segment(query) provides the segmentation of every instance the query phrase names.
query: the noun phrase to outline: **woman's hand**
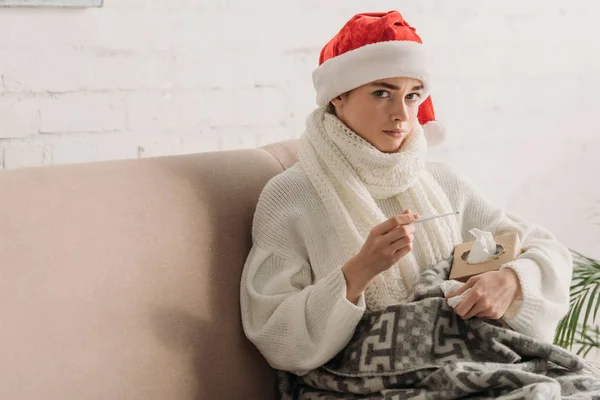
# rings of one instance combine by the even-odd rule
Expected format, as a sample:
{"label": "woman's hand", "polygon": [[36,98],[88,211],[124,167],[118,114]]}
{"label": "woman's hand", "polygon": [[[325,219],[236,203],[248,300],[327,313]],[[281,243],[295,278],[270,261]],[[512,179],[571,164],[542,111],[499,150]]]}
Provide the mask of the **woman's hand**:
{"label": "woman's hand", "polygon": [[472,277],[456,292],[447,296],[448,299],[461,294],[468,289],[472,288],[465,297],[454,309],[455,313],[460,316],[465,320],[474,317],[497,319],[501,318],[514,300],[521,296],[521,288],[518,277],[512,269],[506,268],[499,271],[494,271],[488,272]]}
{"label": "woman's hand", "polygon": [[347,299],[355,304],[372,279],[380,273],[388,269],[409,253],[412,249],[415,226],[413,222],[418,218],[418,214],[414,214],[409,210],[405,210],[401,215],[395,216],[374,227],[370,232],[365,242],[358,253],[341,268],[347,281]]}

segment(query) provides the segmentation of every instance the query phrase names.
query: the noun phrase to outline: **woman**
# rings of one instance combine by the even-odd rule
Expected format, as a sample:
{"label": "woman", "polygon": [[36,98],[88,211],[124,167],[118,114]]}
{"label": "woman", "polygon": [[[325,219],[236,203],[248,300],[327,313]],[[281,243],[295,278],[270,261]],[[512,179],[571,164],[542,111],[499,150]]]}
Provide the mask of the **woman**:
{"label": "woman", "polygon": [[[423,270],[448,257],[457,244],[473,240],[468,230],[477,228],[497,234],[517,231],[525,251],[518,259],[503,266],[501,270],[483,274],[471,279],[459,292],[472,288],[454,311],[463,318],[501,318],[515,331],[550,342],[558,322],[568,309],[572,262],[569,251],[546,230],[496,208],[474,187],[446,164],[425,161],[427,146],[441,141],[435,125],[426,60],[420,38],[396,10],[386,13],[360,14],[353,17],[321,51],[320,64],[313,75],[319,107],[308,117],[306,130],[301,138],[298,163],[269,181],[260,196],[253,222],[253,246],[245,264],[241,284],[241,304],[244,330],[272,367],[302,375],[326,363],[347,344],[365,311],[376,311],[405,300],[407,292]],[[413,222],[421,215],[444,214],[460,210],[460,215],[435,219],[417,225]]]}

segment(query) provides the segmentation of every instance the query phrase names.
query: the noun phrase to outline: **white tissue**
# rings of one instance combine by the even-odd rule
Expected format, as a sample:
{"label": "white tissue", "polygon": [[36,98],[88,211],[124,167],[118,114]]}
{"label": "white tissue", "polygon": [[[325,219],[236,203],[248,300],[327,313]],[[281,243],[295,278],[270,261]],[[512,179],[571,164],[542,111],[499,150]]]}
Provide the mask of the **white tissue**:
{"label": "white tissue", "polygon": [[[459,281],[453,280],[448,280],[443,282],[442,282],[440,286],[445,296],[454,293],[460,289],[465,283]],[[470,288],[460,295],[451,298],[446,302],[454,309],[458,305],[471,289]]]}
{"label": "white tissue", "polygon": [[467,263],[471,264],[480,263],[491,259],[496,252],[496,243],[494,238],[491,232],[486,231],[482,231],[476,228],[472,228],[469,232],[476,237],[476,241],[474,242],[467,258]]}

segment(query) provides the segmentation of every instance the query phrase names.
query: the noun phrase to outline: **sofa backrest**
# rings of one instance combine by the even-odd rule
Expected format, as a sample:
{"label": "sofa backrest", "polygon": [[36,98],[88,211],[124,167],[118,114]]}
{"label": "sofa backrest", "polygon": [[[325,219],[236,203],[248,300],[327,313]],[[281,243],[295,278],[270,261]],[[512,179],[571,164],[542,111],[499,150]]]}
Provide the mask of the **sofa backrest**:
{"label": "sofa backrest", "polygon": [[38,400],[91,399],[275,399],[276,382],[274,373],[242,332],[239,308],[239,280],[251,243],[252,220],[258,196],[267,181],[295,162],[297,140],[291,140],[255,149],[21,169],[0,172],[0,399]]}

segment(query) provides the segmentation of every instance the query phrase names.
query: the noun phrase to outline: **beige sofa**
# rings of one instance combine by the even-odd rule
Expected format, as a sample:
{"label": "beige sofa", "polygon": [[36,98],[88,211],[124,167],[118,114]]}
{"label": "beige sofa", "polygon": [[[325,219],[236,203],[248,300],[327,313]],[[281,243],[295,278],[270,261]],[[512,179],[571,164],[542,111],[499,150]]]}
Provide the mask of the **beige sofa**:
{"label": "beige sofa", "polygon": [[256,149],[20,169],[0,172],[0,399],[20,400],[215,399],[271,399],[276,397],[276,376],[242,332],[239,307],[239,278],[251,244],[251,225],[257,199],[266,182],[296,161],[297,141],[291,140]]}

